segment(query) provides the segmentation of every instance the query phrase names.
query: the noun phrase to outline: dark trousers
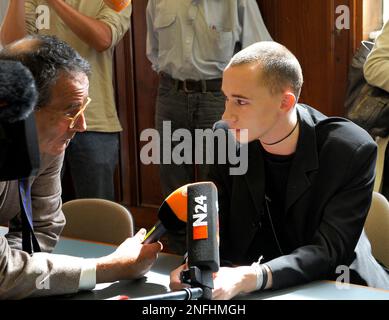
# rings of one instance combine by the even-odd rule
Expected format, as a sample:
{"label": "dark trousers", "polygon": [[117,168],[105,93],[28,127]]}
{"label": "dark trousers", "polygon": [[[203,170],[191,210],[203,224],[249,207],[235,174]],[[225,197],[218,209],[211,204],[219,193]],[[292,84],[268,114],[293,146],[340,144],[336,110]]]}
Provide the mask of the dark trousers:
{"label": "dark trousers", "polygon": [[[186,128],[191,132],[192,140],[191,148],[194,159],[195,149],[195,140],[194,129],[211,129],[214,123],[221,119],[224,110],[225,102],[224,97],[221,91],[192,92],[188,93],[183,90],[173,81],[161,78],[158,93],[156,105],[156,126],[161,138],[161,148],[163,145],[163,140],[168,140],[172,150],[181,142],[171,141],[171,135],[164,135],[163,126],[163,121],[170,121],[171,129],[171,133],[178,129]],[[182,164],[178,165],[173,163],[160,165],[160,175],[162,191],[165,197],[181,186],[192,182],[206,180],[208,169],[204,159],[204,164],[200,164],[196,166],[193,164]],[[172,251],[181,254],[186,251],[185,240],[185,232],[181,231],[176,235],[168,234],[169,247]],[[161,151],[161,163],[163,158]]]}
{"label": "dark trousers", "polygon": [[100,198],[110,200],[115,200],[114,187],[114,172],[118,161],[119,139],[119,133],[86,132],[77,133],[68,146],[65,153],[65,170],[69,170],[73,181],[73,186],[75,193],[75,198]]}

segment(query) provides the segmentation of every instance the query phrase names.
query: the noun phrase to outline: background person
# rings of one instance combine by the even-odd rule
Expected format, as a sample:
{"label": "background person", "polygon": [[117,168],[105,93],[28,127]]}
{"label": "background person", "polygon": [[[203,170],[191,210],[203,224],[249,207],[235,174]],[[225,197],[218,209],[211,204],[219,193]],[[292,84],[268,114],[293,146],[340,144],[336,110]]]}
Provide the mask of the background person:
{"label": "background person", "polygon": [[[131,10],[131,5],[119,13],[111,9],[101,0],[67,0],[24,0],[22,1],[10,1],[8,9],[1,31],[1,38],[3,45],[22,38],[28,34],[54,35],[67,43],[80,53],[91,65],[90,90],[91,103],[85,114],[88,127],[86,131],[77,133],[67,149],[65,158],[66,168],[70,171],[76,198],[102,198],[114,201],[114,187],[113,178],[115,169],[118,162],[119,138],[118,133],[122,130],[116,110],[112,81],[112,68],[114,47],[122,38],[130,26]],[[39,5],[45,5],[49,7],[49,17],[43,17],[37,14],[36,11]],[[38,29],[36,23],[38,18],[45,22],[50,22],[49,28]]]}
{"label": "background person", "polygon": [[[262,19],[256,0],[209,0],[201,1],[195,0],[163,1],[149,0],[147,7],[147,57],[152,62],[152,67],[160,76],[156,108],[155,122],[161,138],[161,147],[165,139],[165,145],[171,145],[173,150],[176,145],[183,142],[173,142],[171,136],[165,135],[163,131],[164,123],[171,125],[171,133],[181,128],[188,129],[193,134],[195,129],[210,129],[216,121],[220,120],[224,109],[224,96],[221,90],[221,84],[222,72],[235,52],[255,42],[271,39]],[[173,164],[161,163],[160,168],[160,179],[163,196],[166,197],[182,185],[195,181],[195,168],[193,164]],[[169,234],[169,247],[172,251],[183,254],[185,250],[185,231]],[[197,166],[197,180],[203,180],[207,177],[208,165],[202,164]],[[190,144],[189,149],[195,150],[195,146]]]}

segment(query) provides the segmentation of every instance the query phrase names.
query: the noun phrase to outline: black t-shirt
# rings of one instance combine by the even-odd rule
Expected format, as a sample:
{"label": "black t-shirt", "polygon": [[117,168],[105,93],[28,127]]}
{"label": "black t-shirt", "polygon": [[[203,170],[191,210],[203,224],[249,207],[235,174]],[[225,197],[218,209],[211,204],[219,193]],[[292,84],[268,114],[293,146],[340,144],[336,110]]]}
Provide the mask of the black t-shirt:
{"label": "black t-shirt", "polygon": [[260,256],[264,256],[262,262],[269,261],[283,254],[287,244],[284,238],[285,230],[284,218],[285,212],[286,192],[289,173],[294,155],[282,156],[271,154],[262,149],[264,157],[265,173],[265,191],[266,197],[264,210],[258,230],[247,254],[248,262],[257,261]]}

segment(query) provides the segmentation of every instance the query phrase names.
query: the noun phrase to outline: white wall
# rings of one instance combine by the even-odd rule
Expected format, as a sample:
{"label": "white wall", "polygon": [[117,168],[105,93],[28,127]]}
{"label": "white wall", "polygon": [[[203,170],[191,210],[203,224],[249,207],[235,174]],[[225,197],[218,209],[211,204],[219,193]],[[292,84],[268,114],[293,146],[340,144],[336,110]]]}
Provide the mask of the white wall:
{"label": "white wall", "polygon": [[6,10],[8,6],[8,1],[10,0],[0,0],[0,23],[1,23],[6,12]]}
{"label": "white wall", "polygon": [[[6,12],[8,5],[9,0],[0,0],[0,26],[2,22]],[[0,47],[1,49],[1,45],[0,43]]]}

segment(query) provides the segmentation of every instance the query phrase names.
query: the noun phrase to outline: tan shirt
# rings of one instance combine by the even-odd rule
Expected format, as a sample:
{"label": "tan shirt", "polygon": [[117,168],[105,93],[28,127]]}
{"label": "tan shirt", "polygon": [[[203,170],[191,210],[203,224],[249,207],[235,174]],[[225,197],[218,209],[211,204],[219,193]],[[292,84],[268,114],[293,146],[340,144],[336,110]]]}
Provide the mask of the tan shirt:
{"label": "tan shirt", "polygon": [[131,5],[120,13],[118,13],[106,6],[102,0],[66,0],[65,2],[81,13],[87,16],[92,17],[107,24],[111,28],[112,34],[112,43],[110,49],[100,53],[84,42],[74,33],[68,27],[56,13],[52,8],[50,11],[50,29],[46,29],[38,30],[36,26],[36,20],[39,15],[36,14],[36,8],[40,5],[47,5],[47,1],[43,0],[26,0],[25,5],[27,30],[29,34],[54,35],[68,43],[84,57],[91,64],[92,72],[90,79],[89,97],[93,98],[85,113],[88,131],[109,132],[117,132],[122,130],[116,110],[112,80],[113,56],[114,47],[122,38],[130,26],[131,12]]}
{"label": "tan shirt", "polygon": [[372,51],[369,55],[366,61],[364,68],[364,74],[366,79],[369,84],[380,88],[389,92],[389,20],[384,26],[381,32],[377,38],[374,47]]}

